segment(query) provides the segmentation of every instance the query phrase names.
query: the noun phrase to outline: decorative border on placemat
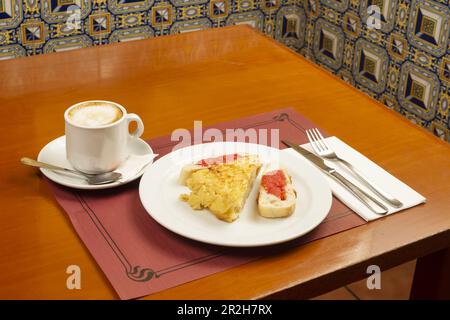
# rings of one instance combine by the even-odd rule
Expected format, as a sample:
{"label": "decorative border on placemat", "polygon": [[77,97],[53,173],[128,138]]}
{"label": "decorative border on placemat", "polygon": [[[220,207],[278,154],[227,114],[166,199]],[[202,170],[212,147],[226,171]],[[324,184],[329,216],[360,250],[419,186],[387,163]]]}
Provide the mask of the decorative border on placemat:
{"label": "decorative border on placemat", "polygon": [[[153,269],[131,264],[117,244],[103,225],[95,213],[83,197],[83,196],[76,191],[75,195],[83,209],[89,217],[118,259],[123,266],[126,274],[129,279],[139,282],[146,282],[166,274],[173,272],[223,256],[227,251],[222,251],[215,254],[209,255],[191,260],[184,263],[175,265],[170,267],[155,271]],[[279,121],[283,121],[287,120],[290,124],[300,131],[305,132],[305,128],[294,120],[290,118],[289,114],[285,113],[281,113],[271,118],[271,120],[259,122],[241,128],[244,129],[252,128],[273,123]],[[156,150],[176,145],[179,142],[174,142],[152,148],[156,151]],[[350,210],[341,215],[332,219],[333,220],[344,217],[353,212]]]}
{"label": "decorative border on placemat", "polygon": [[173,266],[155,271],[149,268],[145,268],[138,265],[132,265],[128,260],[112,237],[100,221],[95,213],[80,193],[76,193],[76,196],[86,214],[88,215],[97,229],[108,244],[111,249],[124,267],[127,277],[134,281],[141,282],[145,282],[150,280],[155,277],[155,279],[165,274],[179,270],[200,263],[213,259],[222,255],[221,252],[203,257],[194,259],[184,263],[175,265]]}

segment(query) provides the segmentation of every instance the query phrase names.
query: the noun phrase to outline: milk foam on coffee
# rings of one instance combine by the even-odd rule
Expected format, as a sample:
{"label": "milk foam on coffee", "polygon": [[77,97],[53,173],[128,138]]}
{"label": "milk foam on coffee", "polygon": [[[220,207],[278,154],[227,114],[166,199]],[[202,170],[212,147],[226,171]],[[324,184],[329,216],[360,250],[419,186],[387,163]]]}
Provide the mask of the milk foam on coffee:
{"label": "milk foam on coffee", "polygon": [[120,119],[123,115],[121,109],[116,106],[112,104],[100,102],[92,102],[86,104],[80,105],[70,110],[69,115],[70,119],[74,124],[89,127],[97,127],[106,125],[111,124],[115,122]]}

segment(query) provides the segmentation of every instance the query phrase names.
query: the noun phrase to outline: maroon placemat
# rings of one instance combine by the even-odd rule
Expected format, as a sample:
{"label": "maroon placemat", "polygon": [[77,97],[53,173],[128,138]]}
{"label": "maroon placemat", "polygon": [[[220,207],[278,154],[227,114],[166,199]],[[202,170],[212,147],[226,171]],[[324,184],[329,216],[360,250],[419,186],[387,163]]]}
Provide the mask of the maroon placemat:
{"label": "maroon placemat", "polygon": [[[328,216],[315,230],[304,236],[284,244],[257,249],[228,248],[204,244],[177,235],[162,227],[151,218],[140,203],[138,189],[139,181],[114,189],[87,191],[66,188],[49,182],[56,199],[68,215],[76,231],[115,289],[121,299],[130,299],[150,294],[234,267],[273,253],[278,252],[364,224],[364,220],[335,198]],[[307,142],[305,130],[316,126],[292,109],[282,109],[213,126],[221,130],[238,128],[272,129],[279,129],[279,140],[286,139],[300,143]],[[154,152],[163,155],[171,151],[178,141],[171,141],[170,136],[148,140]],[[279,142],[280,149],[285,147]]]}

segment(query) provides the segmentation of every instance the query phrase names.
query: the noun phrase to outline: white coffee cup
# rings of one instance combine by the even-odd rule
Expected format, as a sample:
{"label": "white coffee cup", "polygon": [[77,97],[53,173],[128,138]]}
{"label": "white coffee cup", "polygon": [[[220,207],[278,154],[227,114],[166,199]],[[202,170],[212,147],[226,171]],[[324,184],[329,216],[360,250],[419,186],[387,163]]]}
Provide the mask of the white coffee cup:
{"label": "white coffee cup", "polygon": [[[79,102],[67,109],[64,114],[65,122],[66,148],[67,159],[75,169],[85,173],[94,174],[112,171],[125,161],[129,155],[127,146],[131,139],[136,139],[140,137],[145,129],[141,118],[135,114],[128,114],[124,107],[114,102],[99,100]],[[129,133],[129,124],[133,121],[137,123],[137,128],[133,133]]]}

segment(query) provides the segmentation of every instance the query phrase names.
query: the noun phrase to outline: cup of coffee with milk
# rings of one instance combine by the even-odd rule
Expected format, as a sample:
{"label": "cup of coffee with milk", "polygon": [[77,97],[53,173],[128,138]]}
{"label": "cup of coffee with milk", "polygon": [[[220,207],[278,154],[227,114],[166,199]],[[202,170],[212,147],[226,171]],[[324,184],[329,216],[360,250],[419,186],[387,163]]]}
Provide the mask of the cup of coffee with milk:
{"label": "cup of coffee with milk", "polygon": [[[107,172],[115,170],[120,164],[126,160],[129,155],[127,146],[130,140],[139,138],[145,129],[142,120],[136,114],[128,113],[124,107],[114,102],[99,100],[94,100],[77,103],[66,110],[64,115],[65,121],[66,149],[67,159],[76,170],[90,174],[95,174]],[[130,134],[128,125],[132,122],[136,122],[137,126],[136,130]]]}

